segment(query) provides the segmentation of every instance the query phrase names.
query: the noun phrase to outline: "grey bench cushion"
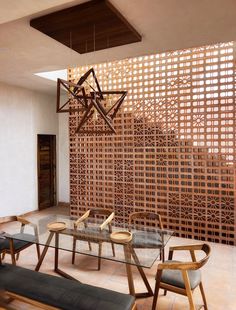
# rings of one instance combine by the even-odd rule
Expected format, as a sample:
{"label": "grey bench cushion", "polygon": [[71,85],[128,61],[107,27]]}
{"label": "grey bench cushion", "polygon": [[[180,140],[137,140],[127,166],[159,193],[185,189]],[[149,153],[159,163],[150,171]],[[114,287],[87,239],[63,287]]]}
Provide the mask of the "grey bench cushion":
{"label": "grey bench cushion", "polygon": [[93,286],[84,284],[78,281],[61,278],[26,269],[21,267],[5,264],[0,266],[0,286],[6,290],[37,301],[48,304],[61,309],[70,310],[127,310],[132,309],[132,305],[134,304],[134,299],[132,296]]}
{"label": "grey bench cushion", "polygon": [[[163,270],[161,281],[162,282],[181,288],[185,288],[184,280],[183,279],[182,272],[178,270]],[[188,274],[190,283],[191,289],[193,289],[197,287],[201,281],[201,275],[200,270],[187,270]],[[168,262],[179,262],[177,261],[165,261],[165,263]]]}

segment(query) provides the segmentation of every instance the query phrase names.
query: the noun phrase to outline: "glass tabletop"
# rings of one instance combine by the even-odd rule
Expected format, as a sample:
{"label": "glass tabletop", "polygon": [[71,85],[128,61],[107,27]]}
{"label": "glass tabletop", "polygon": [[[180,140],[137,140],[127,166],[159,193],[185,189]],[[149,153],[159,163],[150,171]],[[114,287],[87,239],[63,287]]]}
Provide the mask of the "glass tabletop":
{"label": "glass tabletop", "polygon": [[[11,228],[5,230],[7,237],[19,240],[37,243],[43,246],[47,244],[50,234],[53,235],[49,247],[56,247],[62,250],[73,252],[73,244],[75,244],[74,249],[76,253],[93,256],[129,264],[138,265],[142,267],[151,268],[155,261],[160,259],[160,254],[163,249],[173,234],[173,231],[147,226],[138,227],[134,226],[131,227],[126,224],[122,224],[112,221],[110,230],[108,225],[101,231],[100,226],[103,220],[98,218],[90,220],[81,223],[75,228],[74,224],[77,218],[69,216],[57,214],[51,214],[51,215],[40,217],[31,221],[37,227],[38,235],[37,237],[32,236],[32,227],[26,225],[23,233],[16,233],[16,230]],[[121,241],[115,241],[111,236],[111,229],[113,233],[122,232],[121,235],[130,232],[131,240],[126,243],[118,243]],[[57,231],[50,231],[51,224],[55,224],[56,229],[62,229]],[[114,244],[115,256],[113,256],[112,247]],[[57,245],[55,235],[59,235]],[[99,244],[101,244],[101,251],[99,254]]]}

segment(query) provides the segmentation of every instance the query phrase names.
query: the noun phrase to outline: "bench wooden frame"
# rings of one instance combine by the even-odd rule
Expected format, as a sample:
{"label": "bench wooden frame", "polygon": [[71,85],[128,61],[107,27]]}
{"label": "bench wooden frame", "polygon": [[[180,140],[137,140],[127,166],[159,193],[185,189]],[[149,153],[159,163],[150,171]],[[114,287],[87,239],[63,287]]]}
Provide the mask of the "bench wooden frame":
{"label": "bench wooden frame", "polygon": [[[35,300],[33,299],[28,298],[14,293],[6,291],[5,294],[8,297],[12,299],[15,299],[25,303],[27,303],[45,310],[61,310],[60,308],[54,307]],[[137,306],[135,302],[131,310],[137,310]]]}

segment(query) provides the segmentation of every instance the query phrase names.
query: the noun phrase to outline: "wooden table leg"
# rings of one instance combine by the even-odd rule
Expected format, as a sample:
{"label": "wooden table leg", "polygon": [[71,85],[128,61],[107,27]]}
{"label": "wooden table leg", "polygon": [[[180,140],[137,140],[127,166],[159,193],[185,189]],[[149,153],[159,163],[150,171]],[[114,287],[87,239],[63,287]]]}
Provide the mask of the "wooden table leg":
{"label": "wooden table leg", "polygon": [[54,265],[54,271],[60,275],[64,277],[70,279],[75,280],[79,281],[78,280],[74,278],[60,269],[59,269],[58,265],[59,259],[59,233],[57,232],[55,232],[55,248]]}
{"label": "wooden table leg", "polygon": [[131,266],[132,267],[130,263],[131,263],[131,257],[130,246],[127,244],[125,244],[123,245],[124,249],[124,253],[126,262],[126,269],[128,281],[130,295],[135,296],[135,291],[132,272]]}
{"label": "wooden table leg", "polygon": [[135,297],[136,296],[138,298],[142,298],[146,297],[153,296],[153,292],[151,287],[148,281],[143,269],[140,265],[140,262],[132,246],[130,246],[130,250],[131,254],[132,255],[137,268],[141,276],[146,287],[148,291],[147,293],[136,293]]}
{"label": "wooden table leg", "polygon": [[58,249],[59,245],[59,236],[58,232],[55,232],[55,249],[54,264],[54,270],[55,272],[58,268],[58,261],[59,247]]}
{"label": "wooden table leg", "polygon": [[50,233],[44,248],[39,260],[36,266],[35,271],[39,271],[40,268],[46,254],[49,246],[54,235],[54,232],[52,231],[50,231]]}

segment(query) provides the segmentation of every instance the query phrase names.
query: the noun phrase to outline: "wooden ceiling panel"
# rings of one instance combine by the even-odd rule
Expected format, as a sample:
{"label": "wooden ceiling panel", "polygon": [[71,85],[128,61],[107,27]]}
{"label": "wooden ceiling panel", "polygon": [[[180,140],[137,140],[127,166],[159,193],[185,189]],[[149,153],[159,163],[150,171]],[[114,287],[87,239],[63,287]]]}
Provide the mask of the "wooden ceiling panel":
{"label": "wooden ceiling panel", "polygon": [[63,44],[82,54],[85,53],[136,42],[141,41],[141,36],[109,1],[105,0],[94,0],[69,8],[65,9],[43,16],[31,20],[30,25],[40,31]]}

